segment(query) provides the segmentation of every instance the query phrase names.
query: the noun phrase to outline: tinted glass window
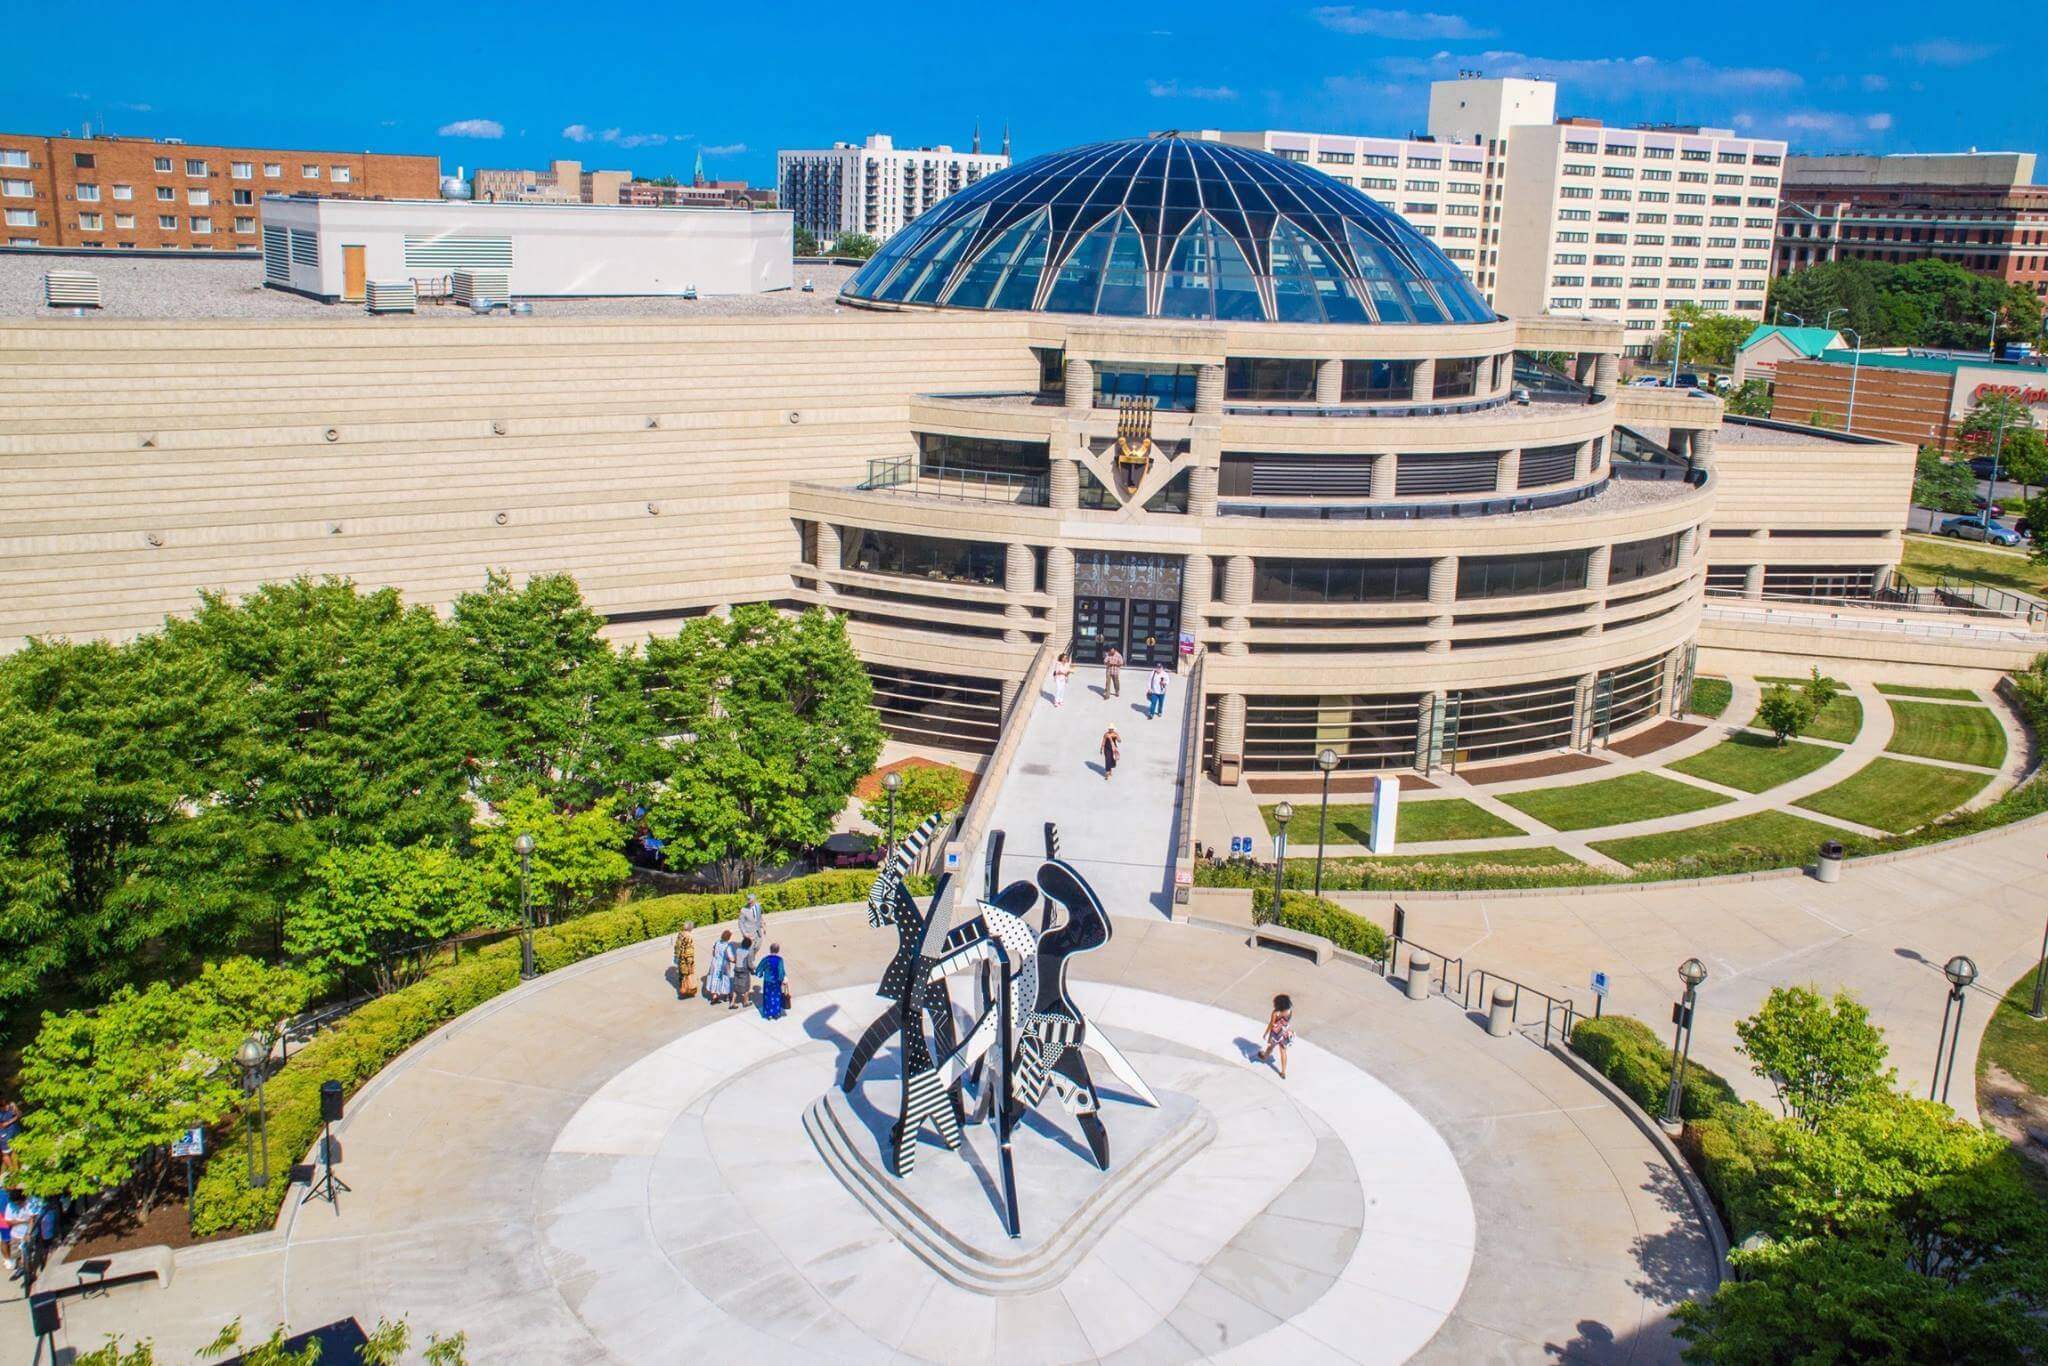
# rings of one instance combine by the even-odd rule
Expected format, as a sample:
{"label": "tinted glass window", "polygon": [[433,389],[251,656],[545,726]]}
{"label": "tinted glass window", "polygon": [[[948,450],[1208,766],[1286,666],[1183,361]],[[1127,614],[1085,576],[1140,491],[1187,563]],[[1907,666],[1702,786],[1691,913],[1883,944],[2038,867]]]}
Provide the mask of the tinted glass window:
{"label": "tinted glass window", "polygon": [[1430,564],[1428,560],[1303,560],[1262,558],[1255,561],[1253,600],[1261,603],[1285,602],[1306,603],[1386,602],[1427,601]]}
{"label": "tinted glass window", "polygon": [[1548,554],[1464,557],[1459,564],[1457,597],[1462,598],[1487,598],[1567,591],[1585,587],[1588,550],[1575,550]]}
{"label": "tinted glass window", "polygon": [[1412,397],[1414,361],[1381,361],[1347,360],[1343,362],[1342,397],[1345,401],[1396,399],[1405,400]]}
{"label": "tinted glass window", "polygon": [[1663,573],[1677,567],[1681,542],[1679,533],[1666,536],[1615,545],[1611,552],[1608,580],[1610,585],[1626,583]]}
{"label": "tinted glass window", "polygon": [[1097,362],[1095,373],[1095,407],[1114,407],[1120,397],[1152,397],[1158,409],[1165,411],[1195,411],[1198,367],[1110,362]]}
{"label": "tinted glass window", "polygon": [[1226,369],[1226,398],[1258,402],[1312,402],[1315,397],[1316,362],[1302,359],[1256,358],[1234,358],[1228,358]]}
{"label": "tinted glass window", "polygon": [[1438,399],[1469,397],[1475,394],[1481,358],[1440,358],[1436,362],[1433,396]]}
{"label": "tinted glass window", "polygon": [[842,568],[869,572],[981,584],[1000,584],[1004,573],[1005,551],[1002,545],[880,531],[862,528],[847,528],[842,537]]}

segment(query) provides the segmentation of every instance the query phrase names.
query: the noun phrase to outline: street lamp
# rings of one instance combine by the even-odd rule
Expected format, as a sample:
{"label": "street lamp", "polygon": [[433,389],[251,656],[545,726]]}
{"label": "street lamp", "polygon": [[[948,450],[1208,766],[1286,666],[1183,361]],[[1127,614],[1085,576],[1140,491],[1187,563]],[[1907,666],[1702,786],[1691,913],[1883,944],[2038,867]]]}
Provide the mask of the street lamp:
{"label": "street lamp", "polygon": [[2031,1017],[2036,1020],[2048,1019],[2048,1010],[2044,1010],[2044,990],[2048,988],[2048,926],[2044,926],[2044,934],[2041,954],[2038,964],[2031,1013]]}
{"label": "street lamp", "polygon": [[1668,1126],[1679,1124],[1683,1077],[1688,1059],[1697,989],[1708,975],[1704,965],[1697,957],[1686,959],[1679,967],[1678,974],[1685,988],[1682,1000],[1673,1007],[1674,1030],[1672,1078],[1663,1122]]}
{"label": "street lamp", "polygon": [[1852,434],[1858,375],[1860,371],[1861,337],[1859,332],[1852,328],[1844,327],[1840,332],[1854,338],[1851,379],[1845,424],[1845,432]]}
{"label": "street lamp", "polygon": [[1824,319],[1823,328],[1827,328],[1831,329],[1833,316],[1838,313],[1846,313],[1850,310],[1845,307],[1835,307],[1827,310]]}
{"label": "street lamp", "polygon": [[1991,359],[1996,360],[1998,355],[1997,344],[1997,335],[1999,319],[1999,310],[1995,309],[1985,310],[1991,322],[1990,337],[1988,352]]}
{"label": "street lamp", "polygon": [[1677,388],[1677,379],[1685,332],[1693,328],[1693,323],[1686,321],[1678,321],[1673,324],[1676,335],[1671,373],[1671,387]]}
{"label": "street lamp", "polygon": [[1778,312],[1777,316],[1782,317],[1789,317],[1798,325],[1802,327],[1806,326],[1806,320],[1800,315],[1794,312],[1780,308]]}
{"label": "street lamp", "polygon": [[1996,431],[1986,506],[1980,512],[1981,524],[1986,530],[1988,545],[1988,526],[1992,510],[1996,505],[1999,468],[2002,457],[2003,438],[2013,405],[2001,404],[1998,427]]}
{"label": "street lamp", "polygon": [[1272,914],[1277,919],[1284,895],[1284,866],[1286,847],[1286,828],[1294,813],[1294,806],[1284,799],[1276,805],[1273,815],[1278,828],[1275,838],[1275,869]]}
{"label": "street lamp", "polygon": [[[253,1032],[238,1047],[234,1056],[236,1064],[242,1069],[245,1092],[253,1092],[257,1101],[252,1123],[246,1126],[248,1149],[248,1185],[257,1190],[266,1187],[268,1178],[267,1121],[263,1088],[263,1069],[270,1051],[263,1039]],[[261,1166],[257,1165],[259,1143],[261,1150]]]}
{"label": "street lamp", "polygon": [[[1940,1101],[1947,1102],[1956,1054],[1959,1050],[1965,992],[1978,976],[1978,967],[1968,956],[1956,955],[1944,965],[1943,971],[1951,986],[1945,1005],[1933,1076],[1930,1081],[1929,1100],[1935,1100],[1938,1083]],[[1947,1067],[1943,1068],[1943,1050],[1947,1052]]]}
{"label": "street lamp", "polygon": [[901,772],[892,770],[883,776],[882,783],[887,795],[887,839],[885,851],[893,851],[895,844],[895,818],[896,796],[902,784]]}
{"label": "street lamp", "polygon": [[1339,757],[1334,749],[1326,747],[1318,753],[1316,762],[1323,774],[1321,804],[1314,890],[1317,897],[1322,894],[1324,847],[1327,841],[1327,812],[1330,776],[1339,763]]}
{"label": "street lamp", "polygon": [[529,897],[531,857],[536,847],[536,841],[530,833],[522,833],[515,838],[514,847],[520,858],[521,963],[520,980],[531,980],[537,976],[534,958],[533,931]]}

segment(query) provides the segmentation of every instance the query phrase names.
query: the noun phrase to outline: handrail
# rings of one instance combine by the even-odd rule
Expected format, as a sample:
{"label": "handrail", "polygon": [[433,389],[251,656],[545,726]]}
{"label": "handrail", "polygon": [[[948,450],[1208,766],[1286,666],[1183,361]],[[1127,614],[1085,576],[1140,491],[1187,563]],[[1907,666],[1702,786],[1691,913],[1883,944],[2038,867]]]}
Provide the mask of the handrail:
{"label": "handrail", "polygon": [[1391,977],[1398,969],[1400,948],[1404,944],[1409,945],[1411,964],[1414,951],[1419,950],[1435,957],[1440,968],[1439,987],[1444,995],[1450,995],[1449,974],[1451,963],[1458,966],[1459,992],[1461,999],[1465,993],[1466,970],[1463,957],[1450,955],[1406,937],[1391,937],[1387,954],[1382,966],[1382,977]]}
{"label": "handrail", "polygon": [[1175,865],[1172,903],[1183,904],[1192,886],[1195,857],[1193,833],[1200,780],[1200,746],[1202,731],[1202,687],[1206,658],[1206,648],[1198,645],[1193,655],[1184,691],[1185,711],[1176,779],[1176,800],[1178,804]]}
{"label": "handrail", "polygon": [[1038,646],[1009,710],[1003,716],[1000,736],[984,767],[974,795],[956,820],[951,844],[961,852],[962,865],[947,885],[944,904],[938,909],[948,915],[962,885],[975,876],[975,871],[965,866],[965,860],[977,850],[995,810],[998,796],[1019,748],[1030,714],[1044,688],[1057,652],[1050,638]]}
{"label": "handrail", "polygon": [[921,496],[1042,505],[1048,502],[1049,477],[952,468],[943,464],[927,466],[918,455],[869,459],[867,478],[856,488],[863,491],[905,488]]}
{"label": "handrail", "polygon": [[1514,1003],[1511,1009],[1511,1024],[1520,1027],[1519,1010],[1521,995],[1525,991],[1542,998],[1545,1003],[1543,1043],[1548,1047],[1553,1021],[1561,1011],[1564,1017],[1562,1037],[1568,1042],[1580,1012],[1571,998],[1560,998],[1498,972],[1482,968],[1475,970],[1475,980],[1461,992],[1461,1004],[1467,1011],[1473,1008],[1471,986],[1476,986],[1482,1003],[1486,1000],[1485,983],[1489,977],[1500,983],[1505,983],[1515,988]]}

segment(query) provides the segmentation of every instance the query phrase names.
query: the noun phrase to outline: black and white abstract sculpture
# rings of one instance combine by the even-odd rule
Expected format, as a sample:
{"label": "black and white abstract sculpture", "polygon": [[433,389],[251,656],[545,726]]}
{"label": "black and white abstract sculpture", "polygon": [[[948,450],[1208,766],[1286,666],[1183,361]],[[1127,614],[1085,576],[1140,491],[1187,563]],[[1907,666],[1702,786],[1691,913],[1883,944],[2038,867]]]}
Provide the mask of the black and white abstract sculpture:
{"label": "black and white abstract sculpture", "polygon": [[[1097,1168],[1108,1170],[1111,1155],[1097,1091],[1084,1052],[1093,1052],[1139,1103],[1156,1107],[1159,1101],[1125,1056],[1086,1019],[1068,991],[1067,968],[1072,957],[1107,945],[1113,924],[1084,876],[1060,858],[1057,828],[1045,823],[1046,855],[1034,879],[997,887],[1005,834],[991,832],[978,915],[955,927],[944,924],[945,879],[924,908],[909,891],[904,879],[939,827],[935,813],[889,853],[870,892],[869,924],[895,926],[899,943],[877,991],[891,1006],[862,1034],[849,1059],[840,1085],[849,1092],[890,1036],[900,1036],[902,1087],[900,1108],[891,1135],[891,1168],[899,1179],[913,1172],[919,1136],[929,1123],[949,1149],[960,1149],[962,1124],[992,1122],[997,1136],[1005,1229],[1012,1238],[1020,1232],[1011,1138],[1023,1114],[1052,1095],[1079,1124]],[[947,978],[971,971],[976,995],[964,1033],[956,1024]],[[1029,921],[1035,908],[1040,914],[1036,931]]]}

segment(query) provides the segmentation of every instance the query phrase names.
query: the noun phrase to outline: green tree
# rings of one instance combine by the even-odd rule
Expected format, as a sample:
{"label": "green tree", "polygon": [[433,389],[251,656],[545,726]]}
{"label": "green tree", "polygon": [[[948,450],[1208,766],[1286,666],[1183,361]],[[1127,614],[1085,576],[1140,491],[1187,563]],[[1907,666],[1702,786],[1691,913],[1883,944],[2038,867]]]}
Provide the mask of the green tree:
{"label": "green tree", "polygon": [[2027,486],[2048,483],[2048,440],[2039,428],[2031,406],[2007,395],[1987,394],[1975,405],[1957,429],[1958,444],[1963,454],[1973,457],[1998,457],[2000,478],[2020,483],[2025,498]]}
{"label": "green tree", "polygon": [[313,972],[338,975],[353,969],[368,969],[378,993],[392,991],[434,943],[489,922],[490,914],[477,873],[452,851],[426,842],[398,849],[381,842],[328,850],[314,863],[308,888],[289,908],[286,925],[286,950]]}
{"label": "green tree", "polygon": [[758,603],[736,608],[727,620],[711,617],[691,621],[674,639],[649,641],[645,674],[650,702],[665,740],[661,780],[650,789],[647,822],[679,866],[717,864],[728,889],[753,881],[760,869],[824,838],[861,777],[870,771],[883,743],[869,684],[840,619],[815,609],[791,618]]}
{"label": "green tree", "polygon": [[1781,746],[1790,738],[1804,732],[1837,695],[1839,687],[1834,680],[1821,676],[1816,667],[1806,682],[1795,688],[1785,684],[1770,684],[1765,687],[1756,718],[1771,730]]}
{"label": "green tree", "polygon": [[1688,324],[1680,359],[1681,370],[1688,364],[1726,368],[1732,365],[1736,352],[1758,324],[1755,320],[1719,310],[1709,311],[1696,304],[1684,303],[1671,308],[1655,345],[1654,360],[1668,365],[1674,355],[1679,322]]}
{"label": "green tree", "polygon": [[1771,417],[1773,402],[1769,386],[1764,380],[1749,379],[1725,397],[1724,406],[1728,413],[1742,416]]}
{"label": "green tree", "polygon": [[622,786],[647,732],[633,656],[614,651],[601,635],[606,619],[586,606],[573,579],[566,575],[534,575],[517,591],[507,574],[492,570],[483,591],[461,595],[454,604],[451,623],[461,642],[461,681],[479,719],[480,791],[490,801],[523,787],[536,787],[564,806],[591,806]]}
{"label": "green tree", "polygon": [[807,228],[798,225],[793,231],[793,255],[800,257],[811,257],[819,254],[819,243],[815,234]]}
{"label": "green tree", "polygon": [[1966,463],[1946,459],[1937,447],[1927,446],[1921,448],[1916,460],[1912,497],[1914,504],[1948,514],[1975,512],[1976,480]]}
{"label": "green tree", "polygon": [[[896,823],[899,837],[935,812],[949,818],[964,806],[968,789],[968,775],[960,769],[938,764],[916,764],[894,770],[901,775],[902,783],[895,800]],[[880,831],[888,829],[890,804],[886,791],[864,801],[861,812],[862,819]],[[935,847],[927,847],[916,871],[922,871],[935,854]]]}
{"label": "green tree", "polygon": [[534,788],[526,788],[509,796],[496,807],[495,820],[474,830],[478,867],[489,901],[501,923],[515,923],[518,909],[520,858],[513,844],[520,834],[530,834],[536,843],[530,862],[530,903],[536,923],[543,924],[612,904],[630,875],[631,867],[622,850],[627,832],[607,807],[569,814],[558,810]]}
{"label": "green tree", "polygon": [[181,987],[158,981],[143,989],[122,987],[95,1009],[45,1014],[36,1038],[23,1052],[19,1081],[25,1111],[23,1129],[14,1146],[21,1162],[20,1184],[35,1194],[85,1196],[127,1180],[149,1158],[189,1128],[210,1126],[234,1108],[241,1091],[233,1054],[249,1033],[274,1029],[281,1008],[305,999],[288,969],[227,965]]}
{"label": "green tree", "polygon": [[1774,317],[1782,307],[1819,326],[1833,314],[1833,326],[1860,334],[1864,347],[1897,346],[1981,347],[1988,342],[1991,310],[2000,312],[2000,336],[2031,337],[2039,334],[2042,315],[2040,302],[2029,290],[1981,277],[1949,261],[1926,259],[1904,263],[1845,261],[1819,264],[1772,281],[1766,313]]}
{"label": "green tree", "polygon": [[837,235],[830,250],[833,256],[866,260],[872,258],[880,246],[879,242],[868,234],[857,232],[847,232]]}
{"label": "green tree", "polygon": [[1749,1058],[1756,1075],[1775,1081],[1785,1103],[1808,1130],[1816,1129],[1838,1105],[1893,1086],[1897,1072],[1884,1064],[1889,1050],[1881,1030],[1870,1023],[1867,1009],[1848,993],[1839,991],[1830,1003],[1809,987],[1775,987],[1758,1013],[1736,1023],[1740,1051]]}

